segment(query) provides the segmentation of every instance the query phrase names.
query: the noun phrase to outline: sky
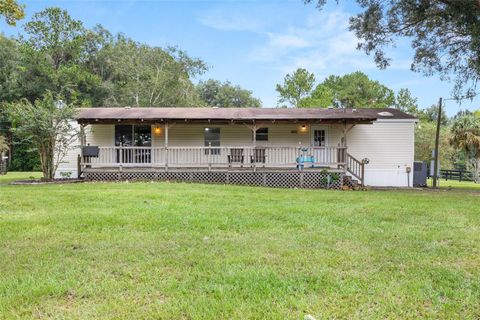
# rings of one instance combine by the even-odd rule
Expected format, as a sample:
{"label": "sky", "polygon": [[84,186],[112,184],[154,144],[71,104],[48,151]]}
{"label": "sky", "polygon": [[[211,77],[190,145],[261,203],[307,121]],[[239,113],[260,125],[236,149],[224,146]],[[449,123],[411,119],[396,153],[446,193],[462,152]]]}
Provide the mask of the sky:
{"label": "sky", "polygon": [[[47,7],[56,6],[66,9],[73,18],[81,20],[87,28],[100,23],[114,34],[120,32],[138,41],[154,46],[177,46],[191,56],[200,58],[208,64],[209,70],[194,81],[211,78],[223,81],[228,80],[254,92],[254,96],[261,99],[264,107],[276,107],[278,98],[275,85],[282,82],[285,75],[300,67],[314,73],[318,83],[330,74],[339,75],[361,70],[372,79],[377,80],[396,91],[407,87],[418,100],[419,106],[424,108],[436,103],[439,97],[449,98],[454,84],[440,81],[437,76],[425,77],[421,74],[409,71],[413,53],[407,40],[400,41],[395,49],[389,52],[393,62],[387,70],[378,70],[371,57],[356,49],[357,40],[354,34],[348,31],[348,18],[359,11],[352,0],[336,4],[334,0],[320,12],[314,5],[305,5],[302,0],[219,0],[215,1],[197,0],[145,0],[141,1],[127,0],[20,0],[26,7],[27,18],[12,27],[0,21],[0,31],[7,35],[15,36],[22,32],[22,25],[35,13]],[[459,105],[453,101],[447,101],[445,105],[447,113],[450,117],[462,109],[476,110],[480,105],[480,98],[473,101],[467,101]]]}

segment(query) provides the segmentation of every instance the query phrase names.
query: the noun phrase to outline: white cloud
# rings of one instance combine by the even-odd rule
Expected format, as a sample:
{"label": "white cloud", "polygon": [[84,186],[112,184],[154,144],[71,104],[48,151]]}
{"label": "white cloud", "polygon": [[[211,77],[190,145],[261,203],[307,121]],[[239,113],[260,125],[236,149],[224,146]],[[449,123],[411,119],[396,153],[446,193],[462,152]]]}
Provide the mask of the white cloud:
{"label": "white cloud", "polygon": [[261,32],[267,27],[268,23],[264,18],[250,12],[247,14],[242,10],[235,10],[235,7],[230,7],[228,10],[222,7],[220,7],[201,13],[197,18],[199,22],[205,26],[224,31],[238,31]]}
{"label": "white cloud", "polygon": [[296,35],[290,34],[281,34],[269,33],[269,39],[270,37],[269,44],[270,46],[280,48],[303,48],[311,46],[311,44],[308,40]]}
{"label": "white cloud", "polygon": [[[349,14],[340,10],[328,12],[323,11],[312,14],[299,25],[291,26],[279,31],[266,33],[265,42],[251,51],[250,58],[255,61],[261,61],[285,72],[290,72],[300,67],[305,68],[318,74],[337,74],[359,70],[375,69],[376,67],[371,56],[367,56],[364,52],[357,50],[358,39],[348,28],[348,20]],[[407,60],[397,61],[395,59],[391,69],[407,70],[409,65]]]}

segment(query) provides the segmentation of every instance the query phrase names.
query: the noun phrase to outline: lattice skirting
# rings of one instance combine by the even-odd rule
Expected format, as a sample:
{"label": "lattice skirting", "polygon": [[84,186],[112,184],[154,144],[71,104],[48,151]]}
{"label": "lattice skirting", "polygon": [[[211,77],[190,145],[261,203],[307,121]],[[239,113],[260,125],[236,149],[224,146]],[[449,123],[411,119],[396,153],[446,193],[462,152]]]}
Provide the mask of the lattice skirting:
{"label": "lattice skirting", "polygon": [[249,185],[284,188],[339,189],[343,186],[344,176],[342,172],[301,171],[283,172],[279,171],[245,172],[227,171],[221,172],[211,171],[171,171],[167,172],[161,171],[98,171],[100,170],[90,171],[86,170],[84,173],[86,181],[173,181],[228,184]]}

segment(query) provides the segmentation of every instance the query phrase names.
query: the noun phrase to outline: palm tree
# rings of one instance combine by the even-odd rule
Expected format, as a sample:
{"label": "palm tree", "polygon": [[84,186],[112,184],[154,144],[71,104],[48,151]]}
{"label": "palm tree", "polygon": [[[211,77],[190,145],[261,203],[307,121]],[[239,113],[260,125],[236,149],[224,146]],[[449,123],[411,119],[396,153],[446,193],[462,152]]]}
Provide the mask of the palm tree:
{"label": "palm tree", "polygon": [[463,150],[470,159],[474,168],[475,182],[478,183],[480,175],[480,119],[472,115],[465,115],[455,120],[452,125],[451,130],[452,135],[450,139],[450,144],[458,149]]}

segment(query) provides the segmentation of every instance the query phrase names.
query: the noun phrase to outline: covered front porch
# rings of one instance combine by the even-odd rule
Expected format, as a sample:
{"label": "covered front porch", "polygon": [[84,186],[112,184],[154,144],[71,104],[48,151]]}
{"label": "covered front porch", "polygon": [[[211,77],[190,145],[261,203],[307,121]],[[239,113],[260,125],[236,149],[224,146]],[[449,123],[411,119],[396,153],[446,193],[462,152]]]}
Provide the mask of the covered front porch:
{"label": "covered front porch", "polygon": [[82,117],[78,119],[81,127],[81,153],[79,157],[79,171],[87,177],[100,176],[99,172],[115,172],[114,177],[154,177],[156,172],[166,176],[168,172],[195,176],[194,172],[207,176],[204,172],[215,172],[217,178],[222,181],[229,181],[229,173],[240,175],[250,172],[262,172],[264,178],[250,178],[245,180],[263,181],[274,172],[282,173],[283,180],[293,176],[299,181],[293,185],[302,185],[299,172],[308,171],[310,177],[312,172],[348,173],[362,183],[364,163],[348,153],[348,132],[355,126],[361,124],[371,124],[373,120],[360,118],[312,119],[282,119],[278,117],[269,119],[253,119],[240,117],[235,119],[215,118],[216,110],[208,110],[202,119],[185,113],[185,119],[153,118],[145,113],[142,117],[132,116],[139,110],[117,110],[117,115],[108,110],[109,118]]}

